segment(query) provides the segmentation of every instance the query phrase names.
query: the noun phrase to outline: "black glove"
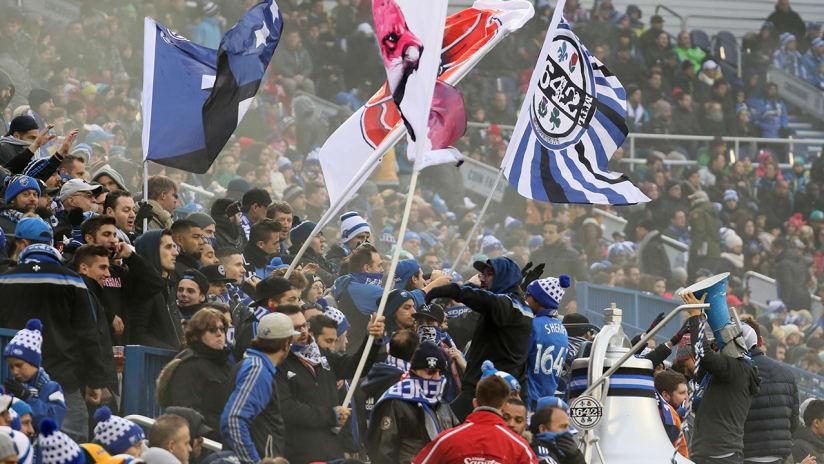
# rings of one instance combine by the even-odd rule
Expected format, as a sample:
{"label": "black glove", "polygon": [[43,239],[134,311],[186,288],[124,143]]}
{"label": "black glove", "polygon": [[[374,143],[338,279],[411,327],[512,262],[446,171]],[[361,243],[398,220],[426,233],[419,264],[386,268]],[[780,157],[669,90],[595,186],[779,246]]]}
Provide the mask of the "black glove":
{"label": "black glove", "polygon": [[530,261],[524,268],[522,272],[523,277],[521,287],[522,290],[525,291],[528,285],[535,280],[540,278],[543,273],[545,267],[545,263],[542,263],[532,268],[532,264]]}
{"label": "black glove", "polygon": [[13,378],[9,378],[3,384],[6,391],[16,397],[22,400],[27,400],[30,395],[29,390],[20,382]]}
{"label": "black glove", "polygon": [[685,320],[682,326],[679,330],[670,340],[671,344],[673,348],[678,345],[685,334],[689,332],[689,320]]}
{"label": "black glove", "polygon": [[460,294],[460,286],[456,283],[452,283],[431,289],[426,295],[425,298],[426,303],[428,304],[435,299],[440,298],[449,298],[455,300],[459,298]]}
{"label": "black glove", "polygon": [[653,329],[663,320],[665,316],[665,312],[660,312],[652,322],[649,327],[646,331],[645,333],[649,333]]}
{"label": "black glove", "polygon": [[557,437],[555,441],[557,449],[563,457],[569,457],[574,456],[580,452],[578,445],[576,441],[572,435],[564,434]]}

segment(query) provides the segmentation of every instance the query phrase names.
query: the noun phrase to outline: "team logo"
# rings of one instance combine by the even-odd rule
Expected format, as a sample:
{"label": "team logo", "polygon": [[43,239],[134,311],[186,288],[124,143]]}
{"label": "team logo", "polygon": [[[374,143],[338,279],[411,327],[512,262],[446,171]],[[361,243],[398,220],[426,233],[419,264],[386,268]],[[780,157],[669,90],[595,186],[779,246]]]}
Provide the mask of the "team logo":
{"label": "team logo", "polygon": [[580,396],[571,402],[570,406],[569,415],[571,421],[578,429],[588,430],[596,427],[603,416],[603,407],[599,401],[592,397],[586,396]]}
{"label": "team logo", "polygon": [[219,274],[220,275],[224,277],[225,277],[225,269],[223,265],[219,265],[217,269]]}
{"label": "team logo", "polygon": [[381,427],[380,425],[381,430],[385,431],[390,429],[391,425],[391,418],[387,416],[384,416],[381,421]]}
{"label": "team logo", "polygon": [[428,357],[426,358],[427,364],[429,369],[436,369],[437,367],[438,359],[435,357]]}
{"label": "team logo", "polygon": [[20,176],[19,181],[19,185],[23,187],[25,187],[29,185],[29,177],[27,176]]}
{"label": "team logo", "polygon": [[588,128],[594,113],[595,94],[592,67],[589,60],[585,58],[585,51],[574,35],[569,30],[559,29],[550,47],[544,65],[544,70],[537,80],[532,99],[530,110],[531,122],[541,143],[550,149],[560,149],[578,142]]}
{"label": "team logo", "polygon": [[180,34],[176,31],[169,29],[161,29],[160,33],[162,40],[169,44],[172,44],[172,39],[182,41],[188,41],[190,40]]}

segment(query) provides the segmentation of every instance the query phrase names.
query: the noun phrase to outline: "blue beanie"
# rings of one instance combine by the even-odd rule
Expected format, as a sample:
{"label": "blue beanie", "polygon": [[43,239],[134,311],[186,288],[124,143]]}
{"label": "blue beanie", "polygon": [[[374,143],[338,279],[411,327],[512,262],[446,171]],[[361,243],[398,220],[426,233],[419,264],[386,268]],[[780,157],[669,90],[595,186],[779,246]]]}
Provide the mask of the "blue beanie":
{"label": "blue beanie", "polygon": [[536,280],[530,283],[527,288],[527,293],[533,297],[542,307],[550,309],[558,309],[560,305],[560,301],[563,297],[564,293],[564,289],[569,287],[571,283],[569,275],[562,275],[557,278],[551,277]]}
{"label": "blue beanie", "polygon": [[11,408],[16,412],[18,417],[21,417],[25,415],[33,415],[33,411],[30,405],[24,401],[20,400],[12,402]]}
{"label": "blue beanie", "polygon": [[265,268],[265,272],[266,276],[271,275],[275,270],[283,268],[288,268],[289,266],[283,262],[281,257],[273,257],[270,262]]}
{"label": "blue beanie", "polygon": [[569,406],[560,398],[553,396],[546,396],[538,399],[536,406],[536,411],[541,409],[545,407],[557,407],[562,409],[567,412],[569,411]]}
{"label": "blue beanie", "polygon": [[12,357],[22,360],[35,367],[39,368],[42,361],[42,322],[38,319],[31,319],[27,323],[25,328],[17,332],[10,342],[6,346],[3,353],[5,357]]}
{"label": "blue beanie", "polygon": [[509,387],[511,391],[520,391],[521,387],[519,382],[515,377],[508,373],[503,371],[499,371],[490,360],[485,360],[482,364],[482,372],[481,379],[488,377],[492,375],[496,375],[500,377],[505,380]]}
{"label": "blue beanie", "polygon": [[[385,307],[384,313],[388,320],[400,307],[404,302],[410,299],[414,301],[414,297],[410,292],[403,290],[395,289],[389,293]],[[376,305],[380,304],[380,297],[376,301]]]}
{"label": "blue beanie", "polygon": [[16,196],[26,190],[33,190],[40,194],[41,192],[38,182],[34,178],[24,175],[20,175],[18,176],[14,176],[6,188],[4,194],[4,199],[6,203],[10,203]]}
{"label": "blue beanie", "polygon": [[112,455],[125,453],[130,448],[136,445],[146,438],[141,427],[130,421],[112,414],[111,410],[108,407],[104,406],[97,409],[94,415],[94,419],[98,422],[94,428],[94,440],[105,448]]}
{"label": "blue beanie", "polygon": [[85,464],[84,456],[80,447],[70,438],[64,433],[60,431],[58,426],[52,419],[47,417],[41,421],[39,427],[40,435],[36,441],[42,457],[42,464]]}
{"label": "blue beanie", "polygon": [[290,240],[294,246],[300,246],[306,241],[317,224],[311,221],[304,221],[299,224],[293,227],[290,232]]}
{"label": "blue beanie", "polygon": [[349,322],[344,313],[337,309],[333,307],[327,307],[324,311],[324,315],[334,320],[337,324],[337,336],[339,337],[343,335],[349,328]]}
{"label": "blue beanie", "polygon": [[399,261],[396,267],[394,288],[397,289],[403,290],[412,277],[416,276],[421,269],[421,268],[415,259],[405,259],[400,261]]}

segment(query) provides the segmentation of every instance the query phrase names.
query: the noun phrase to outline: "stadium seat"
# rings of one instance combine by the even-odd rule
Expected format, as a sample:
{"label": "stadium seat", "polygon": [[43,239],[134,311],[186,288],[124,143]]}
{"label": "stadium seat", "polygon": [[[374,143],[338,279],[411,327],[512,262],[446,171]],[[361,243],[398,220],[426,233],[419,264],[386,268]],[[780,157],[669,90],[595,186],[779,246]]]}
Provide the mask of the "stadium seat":
{"label": "stadium seat", "polygon": [[721,31],[713,37],[712,48],[712,54],[721,60],[733,66],[737,66],[739,58],[739,54],[737,41],[734,35],[728,31]]}
{"label": "stadium seat", "polygon": [[705,31],[698,29],[690,31],[690,36],[693,46],[697,47],[703,50],[709,54],[711,50],[711,43],[710,39],[708,35]]}

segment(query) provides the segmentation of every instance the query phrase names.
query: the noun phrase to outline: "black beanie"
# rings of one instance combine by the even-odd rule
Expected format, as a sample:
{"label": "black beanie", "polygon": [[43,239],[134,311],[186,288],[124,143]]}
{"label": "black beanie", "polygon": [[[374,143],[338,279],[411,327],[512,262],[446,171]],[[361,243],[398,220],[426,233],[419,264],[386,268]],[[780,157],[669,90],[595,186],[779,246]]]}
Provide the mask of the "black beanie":
{"label": "black beanie", "polygon": [[39,129],[38,125],[34,118],[30,116],[26,115],[22,115],[16,117],[11,121],[9,130],[5,136],[11,136],[15,132],[19,132],[24,133],[33,130]]}

